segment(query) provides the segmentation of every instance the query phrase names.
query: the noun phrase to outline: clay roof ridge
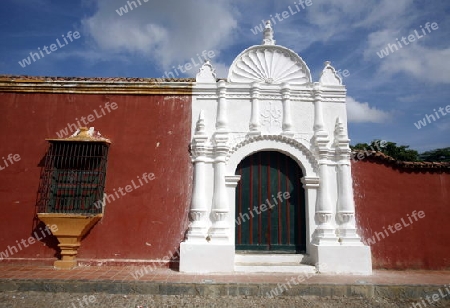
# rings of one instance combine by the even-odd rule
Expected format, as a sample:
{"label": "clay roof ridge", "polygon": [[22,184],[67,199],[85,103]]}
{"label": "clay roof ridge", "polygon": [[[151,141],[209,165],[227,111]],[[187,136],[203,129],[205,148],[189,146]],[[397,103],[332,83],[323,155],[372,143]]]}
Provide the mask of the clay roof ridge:
{"label": "clay roof ridge", "polygon": [[408,168],[420,168],[443,169],[450,169],[450,162],[432,162],[420,161],[416,162],[396,160],[396,159],[380,151],[376,151],[370,150],[371,151],[357,150],[353,150],[352,153],[365,153],[365,157],[369,159],[381,161],[387,163]]}
{"label": "clay roof ridge", "polygon": [[74,81],[78,82],[85,81],[89,82],[90,81],[113,82],[195,82],[195,78],[168,78],[146,77],[74,77],[52,76],[40,76],[18,75],[0,74],[0,80],[6,80],[15,81],[13,80],[22,81]]}

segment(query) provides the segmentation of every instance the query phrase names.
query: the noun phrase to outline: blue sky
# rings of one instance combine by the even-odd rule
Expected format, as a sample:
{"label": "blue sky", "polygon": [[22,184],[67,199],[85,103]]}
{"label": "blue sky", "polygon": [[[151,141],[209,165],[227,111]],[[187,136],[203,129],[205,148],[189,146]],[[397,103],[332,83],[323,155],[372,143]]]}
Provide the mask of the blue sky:
{"label": "blue sky", "polygon": [[[69,1],[43,0],[3,0],[0,12],[0,33],[3,42],[0,48],[0,74],[52,76],[115,77],[162,77],[165,72],[174,72],[172,67],[196,62],[202,51],[214,51],[214,57],[210,57],[219,77],[227,77],[228,68],[236,56],[247,47],[261,43],[262,33],[254,34],[262,19],[274,18],[273,26],[277,43],[292,49],[302,57],[310,68],[314,81],[318,80],[325,61],[330,60],[335,68],[349,73],[342,79],[348,91],[349,133],[352,143],[369,142],[374,139],[384,139],[422,151],[450,146],[450,114],[444,110],[450,103],[450,25],[450,0],[312,0],[302,5],[299,0],[256,1],[164,0],[135,0],[137,6],[125,13],[117,10],[127,5],[127,0],[91,0]],[[54,50],[22,67],[18,62],[52,44]],[[194,66],[179,77],[194,77],[199,67]],[[77,39],[68,37],[68,31],[78,31],[81,36]],[[427,114],[426,125],[416,126]],[[383,49],[389,53],[380,58],[379,53]]]}

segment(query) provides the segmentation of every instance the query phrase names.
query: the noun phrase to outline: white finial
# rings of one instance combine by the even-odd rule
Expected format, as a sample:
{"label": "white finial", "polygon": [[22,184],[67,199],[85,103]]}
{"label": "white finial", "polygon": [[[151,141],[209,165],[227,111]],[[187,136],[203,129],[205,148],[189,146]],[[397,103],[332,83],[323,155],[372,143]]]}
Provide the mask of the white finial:
{"label": "white finial", "polygon": [[344,143],[349,141],[348,138],[344,125],[339,116],[336,120],[334,135],[335,135],[335,138],[338,143],[343,142],[345,142]]}
{"label": "white finial", "polygon": [[205,134],[205,130],[204,115],[204,110],[201,110],[199,114],[199,116],[198,120],[196,124],[196,135],[201,135]]}
{"label": "white finial", "polygon": [[267,20],[266,23],[264,33],[264,38],[262,44],[265,45],[275,45],[275,41],[276,42],[273,38],[273,29],[272,29],[270,20]]}
{"label": "white finial", "polygon": [[342,80],[338,73],[336,71],[334,67],[332,66],[330,61],[325,61],[324,66],[325,64],[325,66],[321,74],[319,81],[321,85],[332,86],[338,86],[342,85]]}
{"label": "white finial", "polygon": [[196,82],[203,83],[215,83],[216,81],[216,75],[215,70],[212,65],[209,59],[205,61],[205,62],[199,70],[199,71],[196,76]]}

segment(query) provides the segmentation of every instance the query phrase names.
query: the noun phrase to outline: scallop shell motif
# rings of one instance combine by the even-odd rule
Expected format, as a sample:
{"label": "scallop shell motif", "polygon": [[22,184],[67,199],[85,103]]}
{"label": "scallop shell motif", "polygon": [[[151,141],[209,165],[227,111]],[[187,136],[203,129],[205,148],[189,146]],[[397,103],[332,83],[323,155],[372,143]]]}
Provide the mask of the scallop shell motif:
{"label": "scallop shell motif", "polygon": [[302,84],[310,82],[309,71],[299,56],[294,57],[289,52],[275,48],[265,48],[256,48],[248,50],[240,55],[236,60],[230,72],[228,80],[231,82],[248,83],[255,82],[262,82],[270,84],[277,84],[285,82],[298,84]]}

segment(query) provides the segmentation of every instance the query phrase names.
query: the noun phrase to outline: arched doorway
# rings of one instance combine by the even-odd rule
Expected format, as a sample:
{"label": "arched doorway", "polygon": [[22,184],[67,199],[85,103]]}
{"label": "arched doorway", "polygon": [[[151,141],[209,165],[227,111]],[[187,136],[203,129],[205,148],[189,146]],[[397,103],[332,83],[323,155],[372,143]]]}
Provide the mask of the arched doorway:
{"label": "arched doorway", "polygon": [[235,246],[237,251],[248,252],[293,253],[305,252],[306,241],[305,204],[304,191],[300,181],[303,176],[302,171],[296,162],[291,158],[283,153],[271,151],[262,151],[252,154],[241,161],[236,170],[236,174],[242,176],[236,189],[236,219]]}

